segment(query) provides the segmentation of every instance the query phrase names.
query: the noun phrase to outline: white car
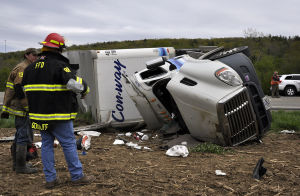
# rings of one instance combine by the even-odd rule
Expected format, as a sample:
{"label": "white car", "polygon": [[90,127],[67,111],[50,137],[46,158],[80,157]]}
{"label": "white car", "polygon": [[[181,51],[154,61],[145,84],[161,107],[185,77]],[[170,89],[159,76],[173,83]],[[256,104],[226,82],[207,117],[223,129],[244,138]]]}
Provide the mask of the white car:
{"label": "white car", "polygon": [[169,132],[186,132],[191,134],[191,136],[199,140],[224,145],[232,146],[240,144],[250,139],[260,138],[270,129],[271,118],[269,101],[263,93],[255,72],[254,68],[250,60],[244,53],[247,53],[247,48],[241,48],[228,51],[216,50],[203,55],[196,59],[186,54],[168,60],[163,58],[146,63],[147,68],[138,72],[131,76],[124,75],[122,83],[142,116],[149,129],[157,129]]}
{"label": "white car", "polygon": [[280,78],[281,82],[279,85],[279,91],[283,93],[284,95],[289,96],[293,96],[300,92],[300,74],[286,74],[281,76]]}

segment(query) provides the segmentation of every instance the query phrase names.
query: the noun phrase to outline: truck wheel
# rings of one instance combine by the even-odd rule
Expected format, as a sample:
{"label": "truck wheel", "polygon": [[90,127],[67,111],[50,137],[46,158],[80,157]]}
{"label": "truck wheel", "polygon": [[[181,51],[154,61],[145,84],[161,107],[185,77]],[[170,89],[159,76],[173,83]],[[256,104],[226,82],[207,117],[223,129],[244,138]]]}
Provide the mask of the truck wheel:
{"label": "truck wheel", "polygon": [[296,94],[296,90],[295,87],[291,86],[287,86],[289,87],[286,87],[284,91],[285,91],[285,95],[288,96],[294,96]]}

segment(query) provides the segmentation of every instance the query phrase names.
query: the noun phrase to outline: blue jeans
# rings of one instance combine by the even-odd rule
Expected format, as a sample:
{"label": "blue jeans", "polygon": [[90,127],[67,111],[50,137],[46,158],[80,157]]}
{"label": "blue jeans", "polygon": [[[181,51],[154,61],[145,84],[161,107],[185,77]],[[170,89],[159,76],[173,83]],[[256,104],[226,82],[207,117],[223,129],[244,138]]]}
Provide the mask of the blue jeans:
{"label": "blue jeans", "polygon": [[33,133],[30,125],[30,121],[28,117],[25,117],[15,116],[15,125],[16,129],[15,138],[14,140],[17,145],[24,145],[31,144],[33,140]]}
{"label": "blue jeans", "polygon": [[76,144],[76,139],[73,130],[73,121],[64,121],[51,124],[50,130],[45,131],[41,131],[42,143],[41,155],[42,161],[44,167],[43,169],[45,176],[47,182],[50,182],[56,179],[56,175],[53,144],[56,137],[63,149],[64,154],[68,167],[71,177],[72,181],[77,180],[83,177],[83,172],[82,165],[78,157],[77,149]]}

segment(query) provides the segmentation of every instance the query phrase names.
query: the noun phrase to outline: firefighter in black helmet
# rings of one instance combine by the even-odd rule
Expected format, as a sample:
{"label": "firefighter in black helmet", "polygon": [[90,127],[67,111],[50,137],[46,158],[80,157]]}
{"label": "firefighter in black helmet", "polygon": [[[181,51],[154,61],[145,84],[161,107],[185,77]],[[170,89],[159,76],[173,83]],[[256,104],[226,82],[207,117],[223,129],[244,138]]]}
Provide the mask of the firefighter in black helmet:
{"label": "firefighter in black helmet", "polygon": [[29,111],[29,117],[31,121],[31,127],[36,130],[40,130],[42,138],[42,144],[41,155],[44,168],[44,172],[46,180],[46,188],[52,188],[60,183],[56,174],[54,157],[53,142],[56,137],[63,148],[64,153],[71,177],[72,183],[79,185],[91,183],[96,178],[93,176],[88,176],[83,173],[82,165],[78,157],[76,145],[76,141],[73,130],[73,121],[76,117],[78,104],[77,103],[76,94],[80,94],[83,99],[89,91],[89,88],[83,79],[75,75],[75,71],[70,67],[69,60],[61,54],[66,42],[63,37],[56,33],[50,33],[41,44],[43,45],[39,60],[27,67],[25,71],[22,84],[28,99]]}

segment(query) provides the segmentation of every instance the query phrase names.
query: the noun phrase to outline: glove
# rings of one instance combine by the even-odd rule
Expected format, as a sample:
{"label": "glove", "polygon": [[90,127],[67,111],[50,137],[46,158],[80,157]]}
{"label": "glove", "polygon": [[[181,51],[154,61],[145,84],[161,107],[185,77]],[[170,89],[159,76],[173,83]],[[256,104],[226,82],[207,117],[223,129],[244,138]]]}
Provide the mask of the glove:
{"label": "glove", "polygon": [[8,119],[9,117],[9,113],[7,112],[2,112],[1,115],[1,119]]}

